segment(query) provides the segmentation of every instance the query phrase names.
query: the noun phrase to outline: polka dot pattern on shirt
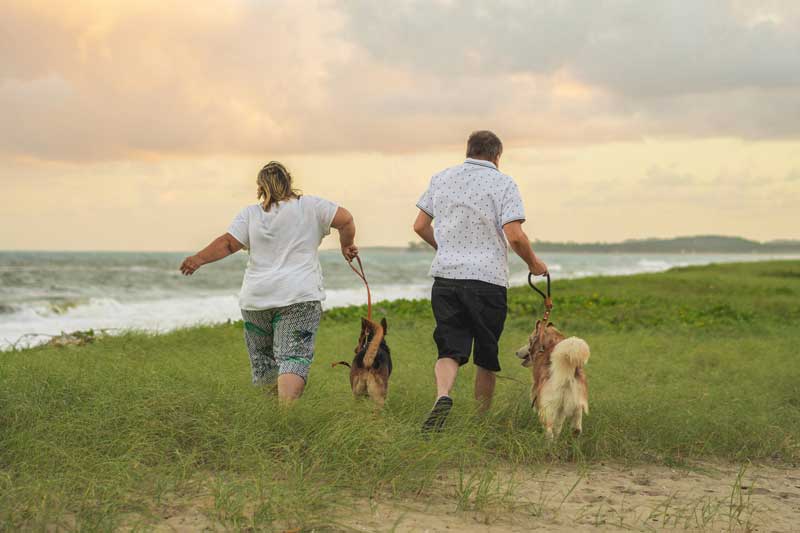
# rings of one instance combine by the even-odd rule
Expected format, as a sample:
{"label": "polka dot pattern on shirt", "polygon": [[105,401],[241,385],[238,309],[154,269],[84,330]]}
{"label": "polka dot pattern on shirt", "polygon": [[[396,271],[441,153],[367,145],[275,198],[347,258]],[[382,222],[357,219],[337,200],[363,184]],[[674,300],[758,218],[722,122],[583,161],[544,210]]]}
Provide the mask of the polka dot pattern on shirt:
{"label": "polka dot pattern on shirt", "polygon": [[463,164],[449,168],[433,176],[429,186],[416,205],[434,218],[434,234],[438,247],[430,272],[432,276],[454,279],[473,279],[508,287],[507,241],[501,227],[508,222],[525,219],[524,208],[517,185],[511,177],[502,173],[489,161],[467,159]]}

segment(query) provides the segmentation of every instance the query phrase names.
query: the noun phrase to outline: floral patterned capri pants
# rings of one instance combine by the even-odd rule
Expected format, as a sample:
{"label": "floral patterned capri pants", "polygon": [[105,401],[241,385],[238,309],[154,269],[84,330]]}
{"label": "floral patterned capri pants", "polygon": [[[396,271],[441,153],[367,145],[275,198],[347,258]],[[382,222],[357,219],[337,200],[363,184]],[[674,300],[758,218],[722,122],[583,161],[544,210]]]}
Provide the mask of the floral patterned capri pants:
{"label": "floral patterned capri pants", "polygon": [[264,310],[241,310],[244,322],[244,335],[251,363],[253,384],[271,384],[277,381],[278,375],[289,373],[295,374],[306,380],[314,354],[315,339],[322,313],[321,303],[317,301],[292,304],[288,306]]}

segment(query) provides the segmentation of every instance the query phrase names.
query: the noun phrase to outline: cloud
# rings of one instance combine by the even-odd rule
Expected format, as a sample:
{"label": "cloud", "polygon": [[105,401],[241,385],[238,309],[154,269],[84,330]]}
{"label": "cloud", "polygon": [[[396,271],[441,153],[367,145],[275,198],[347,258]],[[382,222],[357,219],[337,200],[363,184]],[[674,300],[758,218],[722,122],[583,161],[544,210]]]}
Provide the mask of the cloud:
{"label": "cloud", "polygon": [[45,3],[11,2],[0,9],[0,88],[0,107],[4,111],[2,152],[47,158],[82,159],[123,158],[138,154],[177,154],[189,152],[256,152],[276,147],[301,150],[310,125],[302,115],[312,116],[330,107],[324,81],[330,70],[347,55],[347,46],[333,36],[342,19],[325,3],[308,4],[216,1],[212,2],[111,2]]}
{"label": "cloud", "polygon": [[682,172],[673,168],[664,168],[657,166],[651,166],[648,170],[644,178],[638,182],[645,187],[658,187],[670,189],[677,187],[684,187],[698,184],[698,180],[693,174]]}
{"label": "cloud", "polygon": [[521,0],[445,2],[416,1],[388,3],[353,0],[346,2],[350,35],[381,61],[406,65],[416,70],[459,76],[466,72],[491,76],[503,73],[554,73],[565,68],[586,83],[597,84],[621,94],[643,96],[698,93],[754,86],[765,88],[796,86],[800,81],[800,59],[796,52],[800,43],[800,10],[788,0],[781,3],[715,1],[695,2],[642,2],[603,0],[588,3],[578,0],[531,2]]}
{"label": "cloud", "polygon": [[604,179],[583,185],[577,196],[580,205],[587,207],[607,206],[612,204],[625,209],[649,209],[665,214],[671,212],[684,212],[696,209],[714,212],[719,216],[737,216],[743,213],[769,213],[773,216],[794,209],[800,199],[800,189],[787,186],[788,182],[779,177],[755,173],[747,168],[722,169],[710,176],[699,176],[693,173],[681,171],[675,165],[664,167],[655,165],[649,168],[640,179],[632,181],[624,177],[617,179]]}
{"label": "cloud", "polygon": [[[600,140],[650,135],[773,137],[796,137],[800,130],[800,8],[795,2],[755,2],[716,1],[698,2],[564,1],[538,2],[507,0],[489,3],[472,0],[461,2],[411,2],[380,4],[363,0],[347,1],[349,35],[378,61],[399,66],[424,77],[436,76],[443,85],[457,86],[464,78],[481,79],[493,84],[506,84],[516,76],[545,80],[563,76],[592,96],[586,114],[577,117],[564,110],[554,91],[524,90],[516,92],[518,100],[527,100],[547,113],[579,121],[580,125],[602,120],[609,128],[587,134]],[[492,103],[473,97],[474,110]],[[451,95],[458,102],[471,93],[453,91]],[[540,95],[551,96],[544,102],[535,100]]]}
{"label": "cloud", "polygon": [[498,131],[509,146],[607,142],[652,137],[688,137],[797,138],[800,130],[800,9],[794,2],[716,1],[703,2],[553,1],[380,2],[354,1],[255,2],[244,0],[179,1],[175,2],[103,0],[68,2],[8,0],[0,8],[0,156],[83,161],[138,159],[158,157],[359,151],[404,152],[462,145],[467,131],[488,127]]}

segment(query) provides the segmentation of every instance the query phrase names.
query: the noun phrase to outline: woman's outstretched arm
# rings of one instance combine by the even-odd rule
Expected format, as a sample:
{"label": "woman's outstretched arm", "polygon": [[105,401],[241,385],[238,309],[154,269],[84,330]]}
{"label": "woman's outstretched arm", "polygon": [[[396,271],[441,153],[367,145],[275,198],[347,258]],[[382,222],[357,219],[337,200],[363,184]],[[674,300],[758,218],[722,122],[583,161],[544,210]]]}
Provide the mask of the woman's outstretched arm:
{"label": "woman's outstretched arm", "polygon": [[338,207],[330,226],[339,231],[340,243],[342,253],[346,260],[350,261],[358,255],[358,249],[354,242],[356,230],[354,220],[350,212],[346,208]]}
{"label": "woman's outstretched arm", "polygon": [[229,233],[226,233],[216,239],[198,253],[185,259],[180,267],[180,271],[185,275],[191,275],[199,268],[205,264],[217,261],[242,249],[244,245]]}

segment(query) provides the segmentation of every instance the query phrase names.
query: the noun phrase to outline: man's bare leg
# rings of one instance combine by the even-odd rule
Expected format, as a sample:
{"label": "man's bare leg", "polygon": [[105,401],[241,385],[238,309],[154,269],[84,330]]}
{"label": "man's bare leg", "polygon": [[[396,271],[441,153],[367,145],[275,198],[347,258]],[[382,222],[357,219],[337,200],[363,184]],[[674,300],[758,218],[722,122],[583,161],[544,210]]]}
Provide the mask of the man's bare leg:
{"label": "man's bare leg", "polygon": [[434,370],[437,387],[437,398],[435,404],[423,423],[422,428],[423,433],[428,433],[432,431],[441,431],[448,415],[452,407],[453,402],[449,395],[455,383],[459,366],[458,361],[451,358],[439,358],[436,363]]}
{"label": "man's bare leg", "polygon": [[452,389],[455,383],[459,366],[458,362],[454,359],[450,358],[439,358],[435,365],[435,373],[437,388],[437,398],[444,396],[449,396]]}
{"label": "man's bare leg", "polygon": [[496,373],[477,366],[475,381],[475,398],[478,403],[478,409],[479,413],[484,413],[490,408],[496,383]]}

